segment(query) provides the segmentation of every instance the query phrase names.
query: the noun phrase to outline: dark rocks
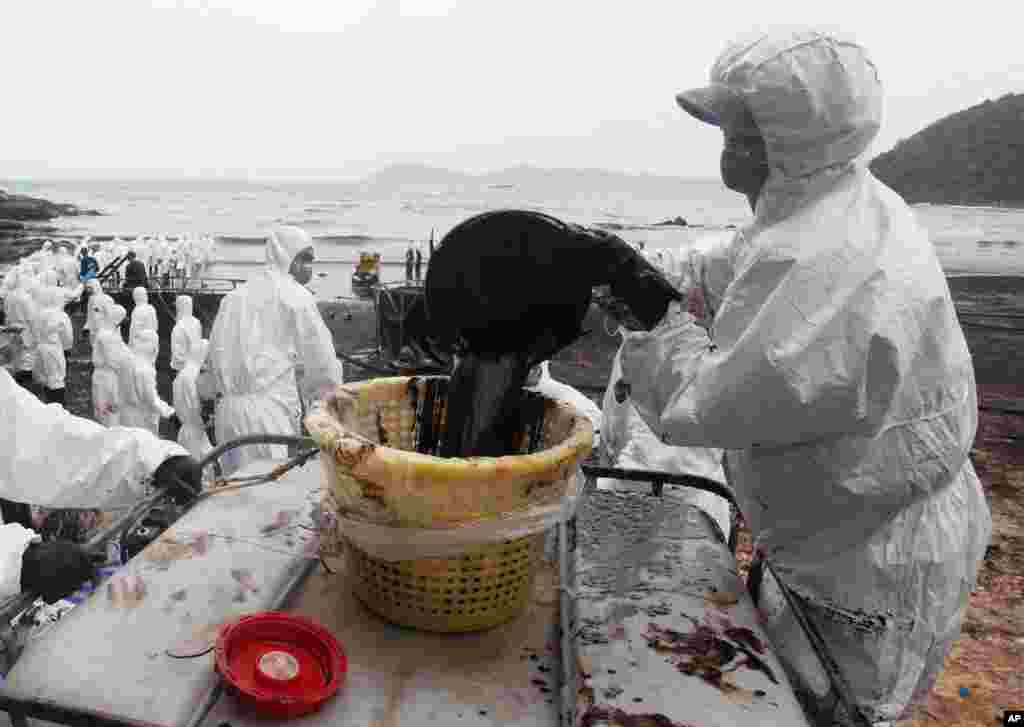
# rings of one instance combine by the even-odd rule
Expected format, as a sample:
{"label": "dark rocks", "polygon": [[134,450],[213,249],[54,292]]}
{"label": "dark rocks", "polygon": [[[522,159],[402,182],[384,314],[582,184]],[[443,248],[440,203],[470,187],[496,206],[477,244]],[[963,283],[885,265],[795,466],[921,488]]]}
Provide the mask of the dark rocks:
{"label": "dark rocks", "polygon": [[0,263],[11,263],[40,248],[45,239],[61,234],[59,229],[47,223],[56,218],[61,217],[102,215],[100,211],[83,209],[71,204],[57,203],[24,195],[13,195],[0,190]]}
{"label": "dark rocks", "polygon": [[103,214],[95,210],[83,210],[72,204],[56,203],[44,199],[31,197],[26,195],[13,195],[0,192],[0,220],[13,221],[48,221],[58,217],[75,216],[94,216]]}

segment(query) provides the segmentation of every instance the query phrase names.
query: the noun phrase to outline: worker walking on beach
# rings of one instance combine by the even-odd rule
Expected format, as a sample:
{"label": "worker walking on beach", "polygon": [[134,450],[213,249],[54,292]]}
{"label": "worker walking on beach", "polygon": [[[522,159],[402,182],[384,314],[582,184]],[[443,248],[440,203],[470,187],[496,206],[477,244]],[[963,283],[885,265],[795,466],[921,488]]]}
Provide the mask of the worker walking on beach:
{"label": "worker walking on beach", "polygon": [[[315,401],[343,380],[343,371],[335,351],[334,342],[311,293],[303,286],[311,280],[314,249],[310,236],[300,228],[292,226],[274,227],[266,242],[266,268],[223,298],[210,335],[210,368],[219,397],[215,415],[215,435],[218,443],[255,433],[299,435],[301,406],[296,376],[296,363],[303,365],[303,401]],[[227,473],[258,459],[283,459],[288,452],[281,445],[256,445],[234,449],[221,460]]]}
{"label": "worker walking on beach", "polygon": [[877,69],[860,45],[832,34],[800,29],[752,35],[730,45],[712,67],[710,86],[677,95],[677,103],[696,118],[721,128],[725,137],[720,169],[726,186],[748,197],[755,218],[711,258],[730,273],[705,292],[714,305],[710,337],[683,305],[674,304],[653,331],[633,334],[622,345],[622,378],[631,402],[653,431],[671,445],[725,447],[726,471],[767,568],[753,568],[751,588],[766,618],[765,627],[808,712],[831,714],[829,683],[788,605],[790,592],[838,667],[861,723],[891,724],[927,697],[957,636],[991,533],[990,513],[969,456],[978,423],[973,364],[934,248],[904,200],[872,175],[862,157],[880,127],[882,90]]}

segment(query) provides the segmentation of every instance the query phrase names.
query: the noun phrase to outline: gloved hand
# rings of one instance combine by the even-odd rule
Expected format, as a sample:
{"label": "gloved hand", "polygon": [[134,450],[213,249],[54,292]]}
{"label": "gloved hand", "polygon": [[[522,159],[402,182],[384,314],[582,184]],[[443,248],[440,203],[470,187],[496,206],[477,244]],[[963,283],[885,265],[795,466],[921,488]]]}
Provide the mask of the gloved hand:
{"label": "gloved hand", "polygon": [[186,456],[175,456],[167,459],[159,466],[153,476],[154,485],[158,488],[166,491],[178,505],[192,501],[202,490],[202,474],[199,465],[193,458]]}
{"label": "gloved hand", "polygon": [[670,302],[683,300],[683,295],[671,285],[665,276],[630,245],[619,237],[603,230],[575,226],[578,236],[588,248],[581,258],[580,264],[588,273],[592,288],[609,284],[612,296],[622,301],[640,324],[648,330],[654,327],[666,313]]}
{"label": "gloved hand", "polygon": [[52,541],[43,543],[33,543],[29,545],[22,557],[21,590],[25,592],[37,594],[50,604],[73,593],[80,588],[83,583],[95,577],[95,568],[86,551],[76,544],[60,541]]}

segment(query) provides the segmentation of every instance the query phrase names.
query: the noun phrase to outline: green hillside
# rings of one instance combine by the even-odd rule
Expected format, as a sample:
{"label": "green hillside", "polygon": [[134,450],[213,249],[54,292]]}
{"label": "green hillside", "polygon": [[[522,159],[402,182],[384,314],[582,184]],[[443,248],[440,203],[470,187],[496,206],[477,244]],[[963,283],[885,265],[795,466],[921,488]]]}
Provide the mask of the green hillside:
{"label": "green hillside", "polygon": [[991,100],[948,116],[932,124],[874,159],[870,166],[875,175],[911,203],[960,204],[1002,204],[1024,207],[1024,94],[1009,94],[995,101]]}

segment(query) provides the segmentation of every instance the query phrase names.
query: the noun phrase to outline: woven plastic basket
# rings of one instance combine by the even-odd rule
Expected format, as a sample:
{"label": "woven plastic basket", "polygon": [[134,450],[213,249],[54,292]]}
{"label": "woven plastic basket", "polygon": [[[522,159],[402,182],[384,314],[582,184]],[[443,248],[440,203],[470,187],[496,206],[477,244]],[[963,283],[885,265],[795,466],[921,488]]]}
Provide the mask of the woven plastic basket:
{"label": "woven plastic basket", "polygon": [[[579,464],[591,451],[593,436],[591,424],[567,403],[536,396],[528,399],[519,452],[505,457],[456,459],[434,457],[443,431],[448,377],[396,377],[340,386],[324,402],[322,410],[305,418],[308,430],[320,443],[325,479],[323,511],[396,529],[395,542],[401,542],[400,528],[449,528],[563,500]],[[543,544],[543,534],[469,548],[453,557],[386,560],[375,557],[338,531],[321,533],[324,549],[345,552],[356,595],[372,610],[392,622],[428,631],[453,632],[483,630],[511,620],[526,607]]]}

